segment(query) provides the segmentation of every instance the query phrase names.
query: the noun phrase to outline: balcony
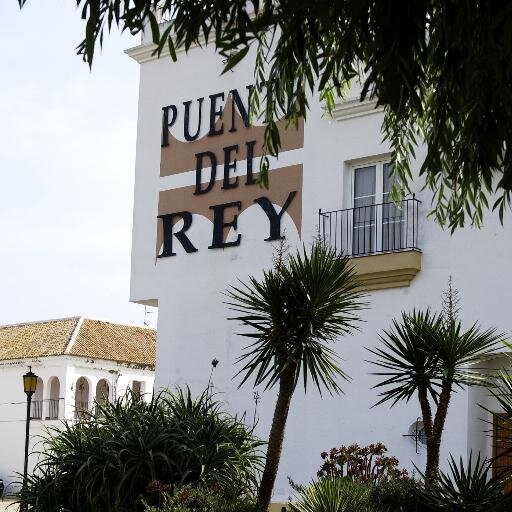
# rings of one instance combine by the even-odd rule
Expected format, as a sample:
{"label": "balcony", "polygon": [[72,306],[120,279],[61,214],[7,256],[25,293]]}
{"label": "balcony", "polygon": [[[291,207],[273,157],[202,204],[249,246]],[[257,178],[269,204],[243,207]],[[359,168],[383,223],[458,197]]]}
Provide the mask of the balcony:
{"label": "balcony", "polygon": [[47,401],[48,405],[47,411],[47,415],[46,419],[58,419],[59,415],[59,399],[50,399]]}
{"label": "balcony", "polygon": [[392,202],[384,203],[326,212],[319,211],[319,226],[321,238],[339,252],[351,257],[362,288],[366,290],[408,286],[421,268],[421,252],[418,245],[419,211],[420,201],[414,198],[402,200],[399,206]]}
{"label": "balcony", "polygon": [[30,410],[30,418],[34,420],[40,420],[44,419],[49,420],[54,420],[59,418],[59,404],[61,399],[46,399],[42,400],[38,399],[31,401]]}
{"label": "balcony", "polygon": [[31,419],[40,420],[42,419],[43,401],[44,400],[33,400],[30,405],[31,410],[30,413],[30,417]]}

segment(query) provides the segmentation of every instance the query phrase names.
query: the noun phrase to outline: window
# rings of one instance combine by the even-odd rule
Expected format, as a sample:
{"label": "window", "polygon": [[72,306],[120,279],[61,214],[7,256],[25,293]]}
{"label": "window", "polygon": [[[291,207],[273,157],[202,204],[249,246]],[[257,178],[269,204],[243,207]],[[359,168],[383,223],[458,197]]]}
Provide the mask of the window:
{"label": "window", "polygon": [[352,188],[353,193],[352,246],[352,255],[359,255],[398,250],[403,248],[403,242],[404,218],[403,209],[397,207],[392,201],[390,195],[392,184],[392,168],[390,162],[382,161],[369,164],[360,165],[353,168]]}
{"label": "window", "polygon": [[419,251],[418,242],[418,225],[421,202],[416,199],[414,194],[410,197],[403,198],[399,204],[395,204],[391,197],[394,175],[391,163],[387,160],[374,158],[350,164],[343,174],[343,194],[342,209],[327,211],[319,210],[319,229],[322,239],[337,251],[351,257],[366,256],[377,254],[414,250]]}
{"label": "window", "polygon": [[142,396],[144,391],[143,390],[143,384],[141,381],[133,380],[131,385],[131,389],[133,394],[133,398],[136,399],[140,399]]}

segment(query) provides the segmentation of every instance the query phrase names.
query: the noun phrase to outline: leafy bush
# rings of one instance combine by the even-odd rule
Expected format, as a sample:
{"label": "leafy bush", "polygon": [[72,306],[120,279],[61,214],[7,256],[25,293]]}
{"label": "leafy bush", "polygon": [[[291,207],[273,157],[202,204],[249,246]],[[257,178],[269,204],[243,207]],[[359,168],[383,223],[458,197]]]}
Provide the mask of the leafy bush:
{"label": "leafy bush", "polygon": [[329,452],[324,452],[320,455],[324,461],[318,472],[318,476],[345,477],[361,482],[375,482],[385,480],[392,478],[404,478],[408,476],[407,470],[398,468],[399,463],[397,457],[390,457],[383,455],[388,451],[383,443],[377,443],[362,447],[356,444],[331,449]]}
{"label": "leafy bush", "polygon": [[461,458],[458,465],[451,455],[449,460],[450,474],[441,472],[437,482],[426,485],[423,495],[424,502],[433,510],[441,512],[510,512],[512,508],[512,497],[504,494],[502,482],[495,478],[489,478],[490,467],[487,461],[481,461],[479,455],[474,465],[470,454],[467,470]]}
{"label": "leafy bush", "polygon": [[242,495],[251,493],[255,488],[262,455],[258,449],[262,444],[237,418],[222,412],[220,404],[212,399],[206,392],[194,400],[188,390],[179,390],[173,394],[159,394],[147,402],[130,394],[111,404],[97,404],[94,412],[86,419],[76,422],[65,422],[60,429],[54,428],[48,432],[38,464],[21,493],[20,500],[28,505],[30,510],[41,512],[54,512],[61,507],[82,512],[128,512],[142,509],[142,499],[157,504],[163,492],[169,492],[175,485],[204,484]]}
{"label": "leafy bush", "polygon": [[200,486],[198,487],[188,486],[178,488],[171,494],[166,495],[163,499],[163,504],[159,507],[150,506],[146,508],[146,512],[255,512],[255,503],[248,498],[240,497],[222,493],[215,489],[210,487]]}
{"label": "leafy bush", "polygon": [[364,484],[345,478],[326,476],[312,483],[298,494],[294,500],[290,505],[292,512],[378,512],[378,509],[371,504],[371,498],[370,487]]}
{"label": "leafy bush", "polygon": [[378,508],[379,512],[427,512],[427,507],[421,502],[422,495],[423,483],[411,478],[391,478],[386,480],[382,480],[374,484],[371,489],[371,502],[375,504]]}

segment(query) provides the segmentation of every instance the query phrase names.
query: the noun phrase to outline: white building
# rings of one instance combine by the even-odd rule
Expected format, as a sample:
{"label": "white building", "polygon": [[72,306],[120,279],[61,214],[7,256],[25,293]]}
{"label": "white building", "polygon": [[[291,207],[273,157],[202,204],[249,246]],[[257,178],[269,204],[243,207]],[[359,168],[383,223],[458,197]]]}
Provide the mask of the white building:
{"label": "white building", "polygon": [[60,425],[63,419],[74,420],[93,408],[95,401],[113,400],[122,395],[129,389],[141,394],[151,394],[153,390],[155,355],[155,331],[149,328],[124,325],[79,317],[4,326],[0,327],[0,475],[6,485],[19,479],[15,474],[23,471],[26,409],[26,396],[23,390],[22,376],[30,366],[38,378],[37,388],[31,403],[30,447],[29,468],[33,467],[37,459],[39,436],[44,433],[46,427]]}
{"label": "white building", "polygon": [[[211,47],[193,47],[188,54],[179,53],[177,63],[167,55],[157,58],[149,41],[127,52],[140,64],[140,84],[132,258],[131,301],[159,307],[155,388],[186,383],[199,392],[207,383],[212,358],[221,360],[213,379],[232,411],[254,414],[253,388],[237,388],[235,361],[248,341],[239,336],[221,295],[227,286],[269,267],[279,234],[285,234],[288,245],[309,244],[319,232],[352,258],[368,292],[369,309],[363,312],[364,324],[359,334],[341,339],[337,346],[352,381],[343,385],[346,395],[320,398],[312,388],[306,397],[299,386],[293,399],[274,499],[283,501],[289,496],[288,476],[303,484],[313,477],[321,463],[320,452],[341,444],[383,442],[404,467],[425,467],[425,449],[410,436],[420,412],[417,402],[372,408],[378,397],[366,347],[376,345],[379,335],[401,311],[427,307],[438,308],[450,274],[462,298],[461,318],[467,325],[477,320],[484,326],[510,331],[510,300],[512,286],[509,274],[512,246],[509,218],[503,228],[494,214],[487,215],[485,229],[460,229],[452,236],[426,217],[431,207],[431,196],[419,178],[411,186],[416,195],[406,198],[400,211],[388,204],[390,147],[381,140],[382,111],[371,101],[360,103],[355,88],[349,98],[335,106],[333,119],[326,119],[319,101],[313,97],[307,123],[282,134],[282,152],[271,164],[269,191],[253,183],[261,155],[262,127],[245,125],[249,86],[253,83],[253,62],[248,57],[232,72],[220,75],[224,63]],[[477,403],[493,407],[486,391],[457,391],[450,406],[441,457],[465,455],[471,450],[491,455],[493,441],[484,433],[490,427],[480,420],[487,416]],[[260,390],[258,433],[267,439],[274,405],[274,393]],[[415,169],[419,169],[424,152],[419,149]],[[496,367],[506,363],[497,358]]]}

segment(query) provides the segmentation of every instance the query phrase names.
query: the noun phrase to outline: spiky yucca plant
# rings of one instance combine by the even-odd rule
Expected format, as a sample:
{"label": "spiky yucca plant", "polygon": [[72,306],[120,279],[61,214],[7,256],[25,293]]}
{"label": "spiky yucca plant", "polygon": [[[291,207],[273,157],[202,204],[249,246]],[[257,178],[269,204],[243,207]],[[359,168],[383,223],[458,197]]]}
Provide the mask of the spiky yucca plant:
{"label": "spiky yucca plant", "polygon": [[253,340],[238,361],[244,365],[238,373],[242,376],[241,386],[252,377],[255,385],[265,384],[265,389],[278,385],[278,395],[270,432],[265,465],[258,493],[258,507],[261,512],[266,512],[269,505],[280,459],[285,428],[291,400],[300,377],[306,390],[309,381],[320,391],[324,389],[333,394],[342,391],[337,380],[348,378],[340,367],[338,355],[330,345],[341,336],[353,332],[359,319],[358,313],[363,306],[354,271],[348,259],[318,241],[308,252],[304,247],[287,258],[279,260],[272,269],[265,271],[261,277],[251,277],[247,284],[242,283],[228,290],[228,305],[238,315],[231,319],[242,323],[248,329],[241,335]]}
{"label": "spiky yucca plant", "polygon": [[490,466],[488,461],[480,459],[480,455],[475,462],[471,453],[466,468],[461,457],[458,464],[450,454],[449,462],[450,473],[441,472],[435,482],[427,484],[423,492],[423,501],[433,510],[441,512],[509,512],[512,508],[512,496],[504,495],[502,483],[499,479],[489,476]]}
{"label": "spiky yucca plant", "polygon": [[377,512],[377,507],[371,504],[371,487],[358,482],[351,481],[350,479],[335,477],[323,477],[318,480],[313,482],[306,488],[300,492],[290,504],[290,508],[292,512]]}
{"label": "spiky yucca plant", "polygon": [[374,374],[383,379],[373,388],[384,389],[379,393],[380,399],[376,405],[389,402],[392,406],[401,401],[409,401],[413,396],[417,395],[421,411],[426,440],[427,460],[425,473],[427,480],[434,480],[438,474],[441,441],[452,393],[459,387],[489,384],[489,378],[479,371],[479,363],[495,352],[503,336],[494,329],[482,330],[475,324],[468,329],[463,328],[461,322],[455,319],[447,322],[445,317],[428,311],[415,311],[411,314],[403,313],[401,320],[394,320],[391,329],[385,331],[380,337],[381,347],[368,349],[376,358],[371,362],[382,370]]}

